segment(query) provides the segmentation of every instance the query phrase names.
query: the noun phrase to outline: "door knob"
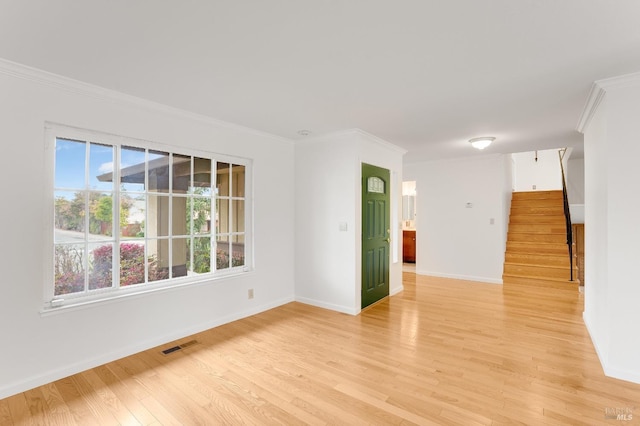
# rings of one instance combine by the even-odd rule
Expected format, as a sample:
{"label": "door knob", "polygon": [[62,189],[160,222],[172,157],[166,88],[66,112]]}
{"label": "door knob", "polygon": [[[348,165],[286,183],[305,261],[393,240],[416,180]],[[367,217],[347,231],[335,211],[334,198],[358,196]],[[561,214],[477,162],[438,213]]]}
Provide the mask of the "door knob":
{"label": "door knob", "polygon": [[386,238],[385,241],[388,243],[390,243],[390,238]]}

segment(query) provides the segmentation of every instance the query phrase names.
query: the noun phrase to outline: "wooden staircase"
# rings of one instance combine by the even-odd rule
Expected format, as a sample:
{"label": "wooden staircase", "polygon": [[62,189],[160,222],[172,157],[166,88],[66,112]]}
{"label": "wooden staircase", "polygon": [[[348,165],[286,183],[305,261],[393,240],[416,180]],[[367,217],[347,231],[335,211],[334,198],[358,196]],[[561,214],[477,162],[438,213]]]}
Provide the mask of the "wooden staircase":
{"label": "wooden staircase", "polygon": [[503,275],[503,282],[505,286],[523,285],[530,285],[546,287],[578,288],[579,283],[578,278],[577,263],[574,258],[574,281],[570,281],[571,273],[564,212],[562,190],[550,191],[514,192],[512,196],[511,208]]}

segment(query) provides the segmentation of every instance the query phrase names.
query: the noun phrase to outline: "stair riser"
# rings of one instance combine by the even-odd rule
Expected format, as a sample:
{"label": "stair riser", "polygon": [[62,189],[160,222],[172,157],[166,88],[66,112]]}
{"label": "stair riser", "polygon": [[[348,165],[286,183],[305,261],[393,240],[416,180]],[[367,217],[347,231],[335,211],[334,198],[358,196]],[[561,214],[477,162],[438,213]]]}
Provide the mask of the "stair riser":
{"label": "stair riser", "polygon": [[519,276],[542,278],[543,279],[547,278],[556,279],[563,279],[570,280],[570,271],[568,267],[563,268],[561,267],[539,267],[531,265],[522,265],[505,263],[504,268],[504,274]]}
{"label": "stair riser", "polygon": [[510,212],[510,216],[523,215],[544,215],[555,216],[564,218],[564,210],[562,206],[512,206]]}
{"label": "stair riser", "polygon": [[509,230],[507,240],[515,242],[533,242],[556,243],[564,243],[566,246],[566,234],[536,234],[514,233]]}
{"label": "stair riser", "polygon": [[520,242],[515,242],[511,241],[507,243],[507,253],[521,253],[544,254],[553,255],[568,256],[568,248],[566,243],[562,243],[545,245],[544,246],[536,243]]}
{"label": "stair riser", "polygon": [[565,219],[564,214],[560,215],[535,215],[517,214],[515,215],[511,215],[509,219],[510,224],[553,224],[559,226],[565,226]]}
{"label": "stair riser", "polygon": [[512,223],[509,228],[509,232],[520,233],[552,234],[564,234],[566,238],[566,228],[564,225],[548,224],[541,223],[529,224],[522,224]]}
{"label": "stair riser", "polygon": [[512,200],[511,205],[513,207],[557,207],[559,206],[563,208],[563,201],[555,199],[529,199],[525,200],[519,199],[521,200]]}
{"label": "stair riser", "polygon": [[506,289],[515,289],[519,286],[526,286],[543,287],[565,289],[578,291],[579,281],[564,281],[544,280],[529,278],[507,276],[503,276],[503,284]]}
{"label": "stair riser", "polygon": [[559,189],[554,191],[536,191],[516,192],[512,193],[512,200],[516,200],[518,201],[522,200],[539,199],[548,199],[563,200],[563,193]]}
{"label": "stair riser", "polygon": [[542,255],[526,253],[506,253],[505,257],[505,261],[511,263],[517,263],[544,266],[563,267],[568,268],[570,265],[568,254],[555,256],[553,255]]}

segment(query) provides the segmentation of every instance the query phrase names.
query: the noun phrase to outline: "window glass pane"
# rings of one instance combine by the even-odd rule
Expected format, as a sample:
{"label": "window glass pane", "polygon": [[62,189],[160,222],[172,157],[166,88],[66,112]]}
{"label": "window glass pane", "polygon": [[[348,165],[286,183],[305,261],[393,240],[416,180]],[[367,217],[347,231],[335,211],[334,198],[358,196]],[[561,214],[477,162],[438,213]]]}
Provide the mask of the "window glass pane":
{"label": "window glass pane", "polygon": [[229,199],[216,199],[216,233],[229,233]]}
{"label": "window glass pane", "polygon": [[224,269],[229,268],[229,236],[217,236],[216,259],[216,269]]}
{"label": "window glass pane", "polygon": [[245,200],[233,200],[232,203],[233,207],[232,210],[233,214],[232,225],[232,232],[245,232],[245,225],[244,221],[245,215]]}
{"label": "window glass pane", "polygon": [[121,238],[139,238],[145,236],[145,226],[146,196],[141,194],[133,194],[121,193],[120,198],[119,220],[120,222],[120,234]]}
{"label": "window glass pane", "polygon": [[113,203],[113,195],[110,193],[99,193],[91,192],[89,195],[89,239],[92,240],[109,239],[113,234],[113,212],[114,208]]}
{"label": "window glass pane", "polygon": [[55,245],[54,266],[54,275],[55,279],[54,286],[54,293],[56,296],[60,295],[80,292],[84,291],[85,272],[84,269],[84,256],[85,248],[84,244]]}
{"label": "window glass pane", "polygon": [[133,241],[120,244],[120,286],[127,286],[146,282],[145,281],[145,247],[143,241]]}
{"label": "window glass pane", "polygon": [[85,227],[86,208],[85,205],[84,192],[55,191],[54,196],[54,225],[55,229],[54,236],[54,241],[57,243],[61,242],[84,241],[85,237],[84,233]]}
{"label": "window glass pane", "polygon": [[189,270],[198,274],[211,272],[211,237],[197,237],[193,239],[193,264],[189,266]]}
{"label": "window glass pane", "polygon": [[173,185],[172,192],[184,194],[191,186],[191,157],[177,154],[173,154]]}
{"label": "window glass pane", "polygon": [[89,185],[91,189],[111,191],[113,188],[113,180],[114,156],[113,154],[114,150],[112,146],[93,143],[90,144],[89,163]]}
{"label": "window glass pane", "polygon": [[147,257],[148,281],[150,282],[167,279],[169,278],[169,240],[165,239],[148,240],[147,250],[148,249]]}
{"label": "window glass pane", "polygon": [[244,235],[234,235],[230,238],[232,238],[232,249],[233,253],[232,258],[232,267],[241,266],[245,266],[245,239]]}
{"label": "window glass pane", "polygon": [[113,265],[113,244],[91,244],[89,247],[90,252],[89,259],[89,280],[88,287],[90,290],[95,289],[113,287],[113,279],[112,275]]}
{"label": "window glass pane", "polygon": [[245,197],[245,166],[239,165],[232,165],[232,174],[233,178],[232,183],[232,197]]}
{"label": "window glass pane", "polygon": [[230,168],[228,163],[217,162],[217,179],[216,181],[217,195],[222,196],[229,196],[229,191],[230,181],[229,176]]}
{"label": "window glass pane", "polygon": [[186,235],[190,235],[191,231],[187,213],[188,203],[187,197],[174,196],[172,199],[172,235],[175,236]]}
{"label": "window glass pane", "polygon": [[172,238],[172,277],[181,277],[187,275],[187,263],[190,258],[190,249],[187,238]]}
{"label": "window glass pane", "polygon": [[127,147],[121,147],[120,173],[121,191],[132,191],[143,192],[145,189],[145,150],[141,148]]}
{"label": "window glass pane", "polygon": [[192,193],[199,195],[211,195],[211,159],[195,158],[194,160],[194,174],[193,189]]}
{"label": "window glass pane", "polygon": [[145,231],[148,237],[169,236],[169,196],[148,195],[148,205],[147,207],[148,211],[147,220],[145,228]]}
{"label": "window glass pane", "polygon": [[55,158],[55,188],[85,189],[86,143],[82,142],[63,139],[56,139]]}
{"label": "window glass pane", "polygon": [[211,233],[211,199],[207,198],[193,197],[194,198],[189,198],[188,203],[190,203],[192,208],[191,221],[187,229],[190,229],[191,223],[193,226],[192,232],[195,234],[206,234]]}
{"label": "window glass pane", "polygon": [[152,192],[161,192],[165,193],[169,192],[169,153],[165,152],[155,151],[149,151],[148,178],[148,189]]}

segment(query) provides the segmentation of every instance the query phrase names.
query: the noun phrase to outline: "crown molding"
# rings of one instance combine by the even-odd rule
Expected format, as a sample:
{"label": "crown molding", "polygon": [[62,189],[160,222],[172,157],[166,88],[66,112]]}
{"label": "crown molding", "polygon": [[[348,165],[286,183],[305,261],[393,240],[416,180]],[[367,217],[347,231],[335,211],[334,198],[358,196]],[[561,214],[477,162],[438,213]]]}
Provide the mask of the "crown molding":
{"label": "crown molding", "polygon": [[98,99],[110,102],[119,102],[147,109],[214,126],[251,134],[293,144],[293,140],[251,128],[228,122],[142,98],[98,86],[46,71],[0,58],[0,73],[12,77],[21,79],[57,89],[69,93]]}
{"label": "crown molding", "polygon": [[587,101],[577,124],[576,129],[579,133],[584,133],[586,130],[596,112],[598,107],[604,98],[606,93],[604,89],[595,82],[592,86],[588,96]]}
{"label": "crown molding", "polygon": [[390,150],[401,154],[402,155],[406,154],[408,151],[405,149],[387,141],[381,138],[367,132],[357,128],[355,128],[350,130],[356,134],[357,134]]}
{"label": "crown molding", "polygon": [[343,137],[360,137],[380,145],[389,150],[394,151],[403,155],[408,151],[383,139],[357,128],[352,128],[350,129],[340,130],[297,139],[295,140],[296,144],[303,144],[320,143],[329,139],[333,139]]}
{"label": "crown molding", "polygon": [[579,132],[584,133],[602,101],[605,97],[607,90],[636,86],[640,86],[640,72],[638,72],[595,81],[592,86],[584,108],[577,125],[576,128]]}

